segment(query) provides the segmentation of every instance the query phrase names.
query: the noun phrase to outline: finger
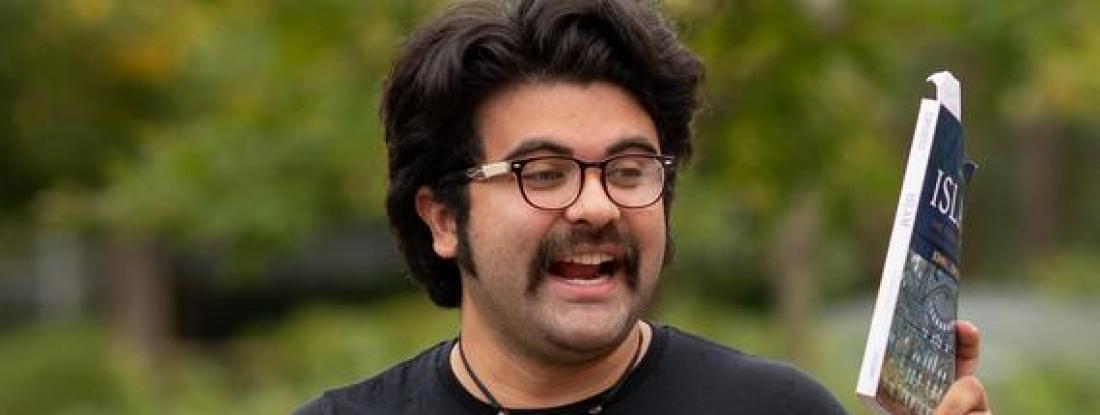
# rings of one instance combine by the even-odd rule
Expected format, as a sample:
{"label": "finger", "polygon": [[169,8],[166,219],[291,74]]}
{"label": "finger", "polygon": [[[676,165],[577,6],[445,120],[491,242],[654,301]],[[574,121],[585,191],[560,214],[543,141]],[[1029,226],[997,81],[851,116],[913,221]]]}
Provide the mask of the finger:
{"label": "finger", "polygon": [[979,364],[980,337],[980,333],[977,327],[969,321],[961,320],[956,321],[956,366],[955,375],[956,379],[975,374]]}
{"label": "finger", "polygon": [[966,376],[955,381],[945,395],[935,413],[937,415],[959,415],[988,412],[990,410],[984,388],[976,377],[970,376]]}

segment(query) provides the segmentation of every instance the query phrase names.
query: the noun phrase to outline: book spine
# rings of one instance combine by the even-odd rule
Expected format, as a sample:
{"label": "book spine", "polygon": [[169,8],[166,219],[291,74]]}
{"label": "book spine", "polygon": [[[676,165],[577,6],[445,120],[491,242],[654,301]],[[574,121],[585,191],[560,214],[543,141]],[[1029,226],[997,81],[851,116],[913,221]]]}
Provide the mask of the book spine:
{"label": "book spine", "polygon": [[868,405],[882,411],[875,398],[879,383],[885,350],[903,273],[903,269],[913,232],[920,201],[924,178],[933,142],[940,106],[938,100],[922,99],[910,149],[889,244],[872,319],[856,392]]}

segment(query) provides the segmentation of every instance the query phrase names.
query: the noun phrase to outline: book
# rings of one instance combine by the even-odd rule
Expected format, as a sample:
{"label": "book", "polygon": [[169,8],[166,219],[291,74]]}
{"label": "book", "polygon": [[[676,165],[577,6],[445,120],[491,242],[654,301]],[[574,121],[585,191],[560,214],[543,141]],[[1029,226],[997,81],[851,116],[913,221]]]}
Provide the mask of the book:
{"label": "book", "polygon": [[965,156],[961,119],[961,85],[951,72],[934,73],[927,80],[935,85],[936,99],[922,99],[910,149],[856,390],[861,401],[877,413],[899,415],[931,415],[955,379],[955,323],[958,303],[959,257],[966,185],[977,166]]}

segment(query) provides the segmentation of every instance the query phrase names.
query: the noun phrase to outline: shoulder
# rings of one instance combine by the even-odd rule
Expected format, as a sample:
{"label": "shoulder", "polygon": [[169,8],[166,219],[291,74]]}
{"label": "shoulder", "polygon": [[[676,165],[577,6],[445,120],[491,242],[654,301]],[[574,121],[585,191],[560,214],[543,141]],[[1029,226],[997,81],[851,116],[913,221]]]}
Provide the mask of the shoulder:
{"label": "shoulder", "polygon": [[668,338],[664,360],[669,364],[703,374],[721,375],[725,378],[750,379],[755,383],[782,382],[792,377],[803,375],[801,371],[787,363],[751,355],[734,348],[726,346],[667,325]]}
{"label": "shoulder", "polygon": [[451,342],[442,342],[416,356],[392,367],[372,377],[353,384],[327,390],[298,408],[292,415],[328,415],[362,413],[408,413],[419,405],[420,400],[437,395],[438,385],[435,372],[437,360]]}
{"label": "shoulder", "polygon": [[760,413],[789,413],[840,414],[844,413],[836,399],[812,376],[789,363],[758,357],[668,326],[667,349],[662,359],[671,376],[677,377],[701,390],[721,391],[720,395],[741,403],[748,402],[759,405]]}

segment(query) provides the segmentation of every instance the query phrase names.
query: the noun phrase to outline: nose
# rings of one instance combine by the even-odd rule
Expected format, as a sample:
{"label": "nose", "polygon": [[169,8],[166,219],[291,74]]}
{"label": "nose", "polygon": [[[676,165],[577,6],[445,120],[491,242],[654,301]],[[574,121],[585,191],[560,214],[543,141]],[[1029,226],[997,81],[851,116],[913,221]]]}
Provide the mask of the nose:
{"label": "nose", "polygon": [[576,201],[565,210],[564,214],[566,219],[572,223],[585,223],[597,229],[620,218],[621,212],[619,207],[611,201],[602,184],[601,173],[600,169],[586,169],[583,177],[582,190]]}

